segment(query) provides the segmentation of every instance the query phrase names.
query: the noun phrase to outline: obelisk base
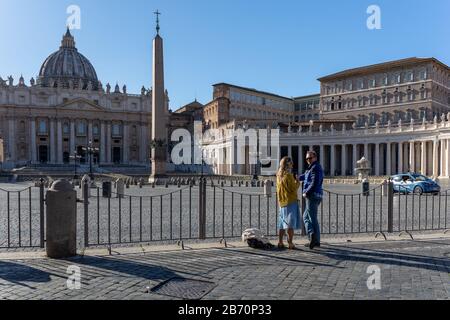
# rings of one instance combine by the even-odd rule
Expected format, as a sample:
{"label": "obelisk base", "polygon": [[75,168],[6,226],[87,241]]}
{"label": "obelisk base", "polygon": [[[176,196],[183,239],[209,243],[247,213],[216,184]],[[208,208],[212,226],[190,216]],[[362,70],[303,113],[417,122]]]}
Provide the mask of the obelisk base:
{"label": "obelisk base", "polygon": [[156,161],[152,163],[152,172],[149,178],[149,182],[150,184],[163,185],[169,180],[169,178],[166,174],[166,163],[164,162]]}

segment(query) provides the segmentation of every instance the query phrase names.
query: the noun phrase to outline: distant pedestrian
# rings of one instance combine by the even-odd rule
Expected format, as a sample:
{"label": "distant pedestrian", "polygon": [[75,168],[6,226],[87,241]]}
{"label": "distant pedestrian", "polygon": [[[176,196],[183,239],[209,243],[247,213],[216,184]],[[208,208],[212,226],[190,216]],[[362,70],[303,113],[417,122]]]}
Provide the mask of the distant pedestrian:
{"label": "distant pedestrian", "polygon": [[311,250],[315,247],[320,247],[320,227],[318,221],[318,209],[323,197],[323,170],[317,158],[317,154],[313,151],[307,151],[306,160],[308,164],[308,169],[305,174],[300,176],[299,180],[304,182],[303,189],[303,197],[306,203],[306,208],[303,217],[305,228],[310,240],[310,241],[307,245]]}
{"label": "distant pedestrian", "polygon": [[298,204],[298,190],[300,186],[299,182],[292,173],[293,165],[292,159],[288,157],[284,157],[281,161],[277,174],[277,195],[280,208],[278,224],[279,238],[278,248],[285,248],[283,241],[287,229],[288,239],[288,245],[289,249],[295,249],[295,246],[293,242],[294,230],[297,230],[301,228],[301,219]]}

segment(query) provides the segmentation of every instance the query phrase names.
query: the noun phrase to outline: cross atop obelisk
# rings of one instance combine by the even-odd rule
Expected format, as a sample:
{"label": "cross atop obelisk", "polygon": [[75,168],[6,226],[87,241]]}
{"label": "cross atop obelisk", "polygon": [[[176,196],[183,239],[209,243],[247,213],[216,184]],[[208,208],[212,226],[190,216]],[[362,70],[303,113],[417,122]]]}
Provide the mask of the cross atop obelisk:
{"label": "cross atop obelisk", "polygon": [[155,12],[154,13],[156,16],[156,26],[157,34],[159,35],[160,28],[159,23],[159,17],[161,14],[158,10]]}

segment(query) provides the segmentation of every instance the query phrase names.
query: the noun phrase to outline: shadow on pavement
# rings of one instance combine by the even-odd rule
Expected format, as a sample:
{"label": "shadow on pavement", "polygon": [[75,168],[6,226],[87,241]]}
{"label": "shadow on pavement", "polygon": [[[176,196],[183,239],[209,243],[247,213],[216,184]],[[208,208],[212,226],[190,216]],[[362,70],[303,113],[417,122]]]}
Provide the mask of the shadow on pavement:
{"label": "shadow on pavement", "polygon": [[[14,262],[6,261],[0,261],[0,278],[10,283],[34,289],[36,289],[27,284],[23,283],[24,282],[43,283],[51,281],[50,275],[58,276],[57,275],[28,266]],[[0,286],[5,284],[0,284]]]}
{"label": "shadow on pavement", "polygon": [[446,257],[440,257],[428,256],[390,251],[389,249],[384,250],[363,248],[359,247],[337,246],[323,246],[319,249],[310,251],[311,254],[323,255],[329,258],[337,260],[338,262],[349,261],[353,261],[366,262],[372,264],[381,264],[417,268],[442,272],[448,272],[450,268],[450,259]]}

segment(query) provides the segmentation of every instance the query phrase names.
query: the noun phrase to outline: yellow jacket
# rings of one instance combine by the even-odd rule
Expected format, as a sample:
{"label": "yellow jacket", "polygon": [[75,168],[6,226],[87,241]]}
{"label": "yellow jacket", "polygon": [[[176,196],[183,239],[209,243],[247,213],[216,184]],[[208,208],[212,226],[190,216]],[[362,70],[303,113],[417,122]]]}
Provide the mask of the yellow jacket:
{"label": "yellow jacket", "polygon": [[284,175],[281,180],[277,178],[277,192],[278,200],[280,207],[285,207],[297,201],[298,201],[298,197],[297,193],[300,186],[300,182],[294,178],[293,174],[289,173]]}

